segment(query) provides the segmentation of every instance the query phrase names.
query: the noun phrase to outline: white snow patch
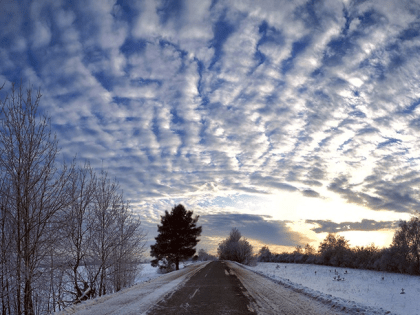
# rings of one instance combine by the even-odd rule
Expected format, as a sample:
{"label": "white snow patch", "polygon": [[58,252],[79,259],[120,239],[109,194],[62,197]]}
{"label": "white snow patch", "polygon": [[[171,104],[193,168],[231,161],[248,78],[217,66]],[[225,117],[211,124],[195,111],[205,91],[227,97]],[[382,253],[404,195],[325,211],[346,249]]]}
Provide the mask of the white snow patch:
{"label": "white snow patch", "polygon": [[[270,278],[282,284],[318,300],[336,305],[337,307],[362,311],[367,314],[399,314],[404,315],[413,314],[420,314],[420,277],[407,275],[365,270],[350,269],[316,265],[302,264],[272,263],[258,263],[255,267],[243,266],[248,269]],[[343,280],[337,281],[339,275]],[[403,288],[405,293],[401,294]]]}
{"label": "white snow patch", "polygon": [[141,269],[141,273],[136,277],[135,282],[136,284],[151,280],[163,275],[157,273],[157,267],[152,267],[150,263],[143,263]]}

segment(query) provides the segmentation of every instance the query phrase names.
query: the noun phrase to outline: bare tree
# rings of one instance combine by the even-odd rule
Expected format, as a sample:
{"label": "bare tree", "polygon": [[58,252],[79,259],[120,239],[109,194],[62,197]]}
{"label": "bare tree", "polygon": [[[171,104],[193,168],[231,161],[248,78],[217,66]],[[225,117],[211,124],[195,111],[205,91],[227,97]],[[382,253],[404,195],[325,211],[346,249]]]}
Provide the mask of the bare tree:
{"label": "bare tree", "polygon": [[72,194],[73,200],[64,217],[62,248],[67,261],[65,268],[67,277],[72,284],[71,289],[63,290],[72,296],[72,300],[61,298],[60,303],[66,305],[109,293],[117,291],[134,283],[142,255],[145,250],[145,236],[141,227],[141,221],[130,211],[128,203],[124,201],[123,193],[119,191],[118,183],[114,180],[110,180],[106,171],[102,170],[98,177],[88,163],[77,171],[77,176],[73,176]]}
{"label": "bare tree", "polygon": [[243,264],[250,264],[252,260],[253,256],[253,249],[252,245],[248,242],[246,238],[242,238],[242,236],[240,232],[237,228],[233,228],[231,231],[229,236],[219,244],[218,250],[219,259],[224,260],[229,260],[236,261]]}
{"label": "bare tree", "polygon": [[129,209],[129,205],[124,201],[123,193],[119,191],[119,186],[117,182],[108,178],[108,173],[103,170],[98,178],[94,196],[94,206],[90,220],[90,245],[89,252],[91,253],[89,260],[85,259],[85,266],[88,273],[90,294],[88,297],[101,296],[110,292],[118,291],[125,286],[131,285],[134,281],[139,263],[145,248],[145,236],[141,227],[141,222],[133,215]]}
{"label": "bare tree", "polygon": [[394,258],[397,262],[398,268],[400,272],[407,272],[413,274],[420,274],[420,213],[418,212],[408,221],[400,221],[399,226],[394,235],[391,249],[395,252]]}
{"label": "bare tree", "polygon": [[39,91],[34,98],[31,89],[27,90],[25,96],[21,87],[17,91],[13,85],[10,97],[1,103],[0,113],[1,119],[0,146],[0,166],[3,182],[1,196],[6,201],[3,210],[8,217],[15,232],[13,239],[14,261],[14,271],[13,280],[16,299],[13,313],[29,315],[35,313],[34,304],[34,285],[40,265],[44,260],[55,227],[54,218],[56,214],[70,203],[68,191],[69,178],[73,168],[65,165],[59,170],[56,165],[56,157],[59,151],[56,137],[51,133],[50,118],[39,115],[38,110],[41,95]]}
{"label": "bare tree", "polygon": [[[72,296],[72,300],[67,302],[80,301],[87,298],[85,293],[87,289],[87,281],[86,276],[80,273],[80,269],[90,257],[91,239],[92,217],[95,204],[95,196],[97,185],[96,175],[88,162],[83,167],[79,167],[72,178],[71,192],[72,198],[72,202],[66,210],[63,216],[61,249],[62,248],[64,258],[66,262],[64,267],[67,271],[67,275],[70,279],[73,288],[70,292]],[[60,303],[65,304],[62,297]]]}
{"label": "bare tree", "polygon": [[125,287],[129,286],[133,284],[138,271],[138,267],[140,263],[142,255],[145,251],[145,239],[146,235],[141,228],[141,220],[129,210],[129,206],[127,203],[121,207],[120,206],[117,216],[116,228],[117,236],[116,248],[112,256],[113,264],[111,270],[111,276],[113,288],[114,291],[118,291]]}
{"label": "bare tree", "polygon": [[108,178],[108,174],[102,169],[97,185],[95,193],[95,206],[93,211],[91,235],[92,239],[92,259],[89,263],[90,279],[90,283],[93,290],[92,294],[97,294],[101,296],[107,293],[106,287],[107,271],[111,264],[111,255],[115,248],[117,235],[115,227],[119,208],[123,205],[123,197],[118,193],[119,187],[117,181],[112,181]]}
{"label": "bare tree", "polygon": [[33,97],[31,88],[24,94],[21,86],[17,91],[12,85],[11,95],[0,103],[0,280],[0,313],[5,315],[16,314],[20,315],[47,314],[83,300],[119,290],[134,283],[144,249],[145,239],[140,220],[131,211],[116,181],[110,179],[103,169],[98,177],[88,163],[76,170],[75,163],[58,167],[56,159],[59,152],[57,138],[51,133],[50,118],[39,114],[40,92]]}
{"label": "bare tree", "polygon": [[217,259],[214,255],[207,253],[208,252],[204,249],[199,249],[197,259],[201,261],[204,261],[217,260]]}
{"label": "bare tree", "polygon": [[[0,240],[0,267],[1,265],[0,274],[1,296],[1,314],[11,314],[11,306],[14,300],[15,290],[12,289],[13,284],[11,281],[13,274],[13,268],[11,263],[14,252],[13,247],[14,231],[11,227],[11,222],[9,213],[6,210],[6,200],[3,195],[0,198],[0,227],[1,231]],[[0,193],[7,189],[7,185],[5,185],[3,178],[0,178]]]}

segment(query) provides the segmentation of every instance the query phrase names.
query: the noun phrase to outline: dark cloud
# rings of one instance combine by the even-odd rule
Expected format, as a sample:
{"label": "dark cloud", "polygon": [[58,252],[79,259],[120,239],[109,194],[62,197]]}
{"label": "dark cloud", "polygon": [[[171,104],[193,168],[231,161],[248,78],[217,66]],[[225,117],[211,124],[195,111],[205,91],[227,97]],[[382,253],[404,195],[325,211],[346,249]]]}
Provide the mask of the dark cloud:
{"label": "dark cloud", "polygon": [[336,233],[348,231],[375,231],[383,229],[394,229],[398,226],[398,222],[390,221],[384,221],[376,222],[378,221],[368,220],[365,219],[360,222],[347,222],[337,223],[327,220],[328,221],[320,220],[305,220],[305,223],[318,225],[319,227],[311,229],[317,233]]}
{"label": "dark cloud", "polygon": [[357,131],[357,135],[362,135],[371,134],[379,132],[380,131],[376,128],[372,127],[366,127],[362,128]]}
{"label": "dark cloud", "polygon": [[314,186],[319,187],[323,186],[323,184],[321,182],[312,180],[304,180],[303,183],[310,186]]}
{"label": "dark cloud", "polygon": [[319,197],[320,195],[319,193],[315,191],[310,189],[305,189],[307,190],[303,190],[302,193],[304,196],[309,197]]}
{"label": "dark cloud", "polygon": [[203,235],[208,236],[227,236],[233,227],[238,228],[243,236],[249,239],[254,239],[263,243],[287,246],[304,245],[310,240],[307,237],[299,233],[293,231],[287,227],[287,221],[272,220],[270,216],[246,214],[239,214],[222,212],[214,215],[202,215],[199,220],[203,227]]}
{"label": "dark cloud", "polygon": [[347,178],[343,176],[342,177],[336,178],[334,179],[332,183],[329,184],[328,189],[340,195],[346,200],[351,203],[363,204],[363,200],[359,195],[356,191],[355,193],[351,188],[353,186],[349,183]]}
{"label": "dark cloud", "polygon": [[377,149],[384,148],[382,147],[388,146],[394,144],[398,144],[402,143],[402,141],[398,139],[392,138],[390,139],[389,139],[385,141],[378,144]]}
{"label": "dark cloud", "polygon": [[315,180],[317,181],[325,179],[325,170],[319,167],[314,167],[309,171],[307,176],[309,180]]}
{"label": "dark cloud", "polygon": [[264,176],[257,174],[251,174],[250,179],[252,184],[257,185],[264,187],[276,188],[281,190],[290,191],[296,191],[299,190],[295,187],[291,185],[286,183],[281,182],[280,183],[278,178],[270,176]]}
{"label": "dark cloud", "polygon": [[360,192],[359,186],[350,184],[347,178],[343,176],[335,179],[327,188],[341,195],[348,202],[358,204],[374,210],[389,210],[399,212],[412,212],[420,209],[420,203],[417,198],[417,190],[412,188],[420,181],[420,175],[416,172],[411,172],[402,176],[396,176],[390,181],[384,181],[381,176],[369,176],[365,178],[364,190],[371,191],[374,193]]}

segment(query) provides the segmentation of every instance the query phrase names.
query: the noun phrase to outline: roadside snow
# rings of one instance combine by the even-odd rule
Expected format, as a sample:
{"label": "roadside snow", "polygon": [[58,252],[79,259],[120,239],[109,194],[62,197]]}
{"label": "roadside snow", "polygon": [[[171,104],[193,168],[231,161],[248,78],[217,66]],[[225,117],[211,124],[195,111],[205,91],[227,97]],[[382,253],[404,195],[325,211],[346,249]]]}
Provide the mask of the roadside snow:
{"label": "roadside snow", "polygon": [[[347,308],[365,310],[366,314],[373,313],[392,314],[411,315],[420,314],[420,277],[414,276],[373,271],[350,269],[315,265],[303,264],[269,263],[259,263],[254,267],[245,266],[248,269],[254,271],[319,300]],[[337,282],[338,275],[342,280]],[[403,288],[405,294],[400,294]]]}
{"label": "roadside snow", "polygon": [[136,280],[137,284],[132,287],[124,289],[116,293],[103,296],[92,300],[88,300],[76,305],[70,306],[56,314],[67,315],[73,314],[78,315],[104,315],[108,314],[119,315],[133,315],[142,314],[146,312],[169,292],[175,291],[177,287],[182,286],[186,281],[190,277],[203,268],[208,263],[198,263],[164,275],[156,274],[156,268],[145,266],[140,277]]}

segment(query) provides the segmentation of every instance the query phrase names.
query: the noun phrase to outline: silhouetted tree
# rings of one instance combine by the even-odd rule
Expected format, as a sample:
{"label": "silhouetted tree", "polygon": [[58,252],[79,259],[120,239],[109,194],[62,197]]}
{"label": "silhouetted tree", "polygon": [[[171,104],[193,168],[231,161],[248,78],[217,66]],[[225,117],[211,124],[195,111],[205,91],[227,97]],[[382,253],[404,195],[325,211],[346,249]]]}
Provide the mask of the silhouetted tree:
{"label": "silhouetted tree", "polygon": [[315,254],[315,250],[313,246],[311,246],[308,242],[305,246],[304,251],[305,249],[305,254],[308,255],[313,255]]}
{"label": "silhouetted tree", "polygon": [[348,240],[346,240],[343,236],[337,235],[337,238],[334,234],[330,233],[324,240],[320,245],[318,251],[321,257],[321,262],[326,265],[341,266],[346,266],[346,255],[348,254],[349,246]]}
{"label": "silhouetted tree", "polygon": [[176,270],[179,270],[179,262],[192,257],[196,251],[195,247],[199,241],[198,237],[201,235],[202,227],[197,227],[198,216],[193,217],[193,211],[187,211],[183,205],[180,204],[171,209],[171,213],[165,210],[165,215],[161,217],[161,225],[158,225],[158,235],[155,239],[157,244],[151,246],[151,256],[156,258],[151,262],[154,267],[158,266],[160,261],[164,263],[163,267],[165,268],[174,263],[176,267]]}
{"label": "silhouetted tree", "polygon": [[400,261],[398,268],[400,272],[408,272],[411,274],[420,274],[420,212],[415,215],[408,221],[401,221],[397,230],[394,235],[392,246],[397,257],[396,258]]}
{"label": "silhouetted tree", "polygon": [[272,257],[272,253],[271,253],[269,248],[267,247],[269,246],[263,246],[259,251],[258,257],[258,261],[261,262],[267,262],[271,261]]}

